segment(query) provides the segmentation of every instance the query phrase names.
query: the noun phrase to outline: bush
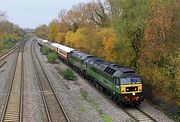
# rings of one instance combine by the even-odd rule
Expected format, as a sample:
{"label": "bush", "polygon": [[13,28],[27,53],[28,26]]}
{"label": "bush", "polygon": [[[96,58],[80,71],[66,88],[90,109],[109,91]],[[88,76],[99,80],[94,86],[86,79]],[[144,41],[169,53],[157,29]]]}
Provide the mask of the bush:
{"label": "bush", "polygon": [[47,55],[49,53],[49,49],[46,47],[42,47],[40,50],[43,55]]}
{"label": "bush", "polygon": [[16,44],[17,41],[15,37],[13,36],[5,36],[3,40],[3,48],[8,49],[12,47]]}
{"label": "bush", "polygon": [[47,55],[48,62],[53,63],[54,63],[58,56],[57,55],[55,52],[52,52]]}
{"label": "bush", "polygon": [[64,78],[68,80],[75,80],[76,78],[75,74],[74,73],[71,69],[66,69],[64,72]]}

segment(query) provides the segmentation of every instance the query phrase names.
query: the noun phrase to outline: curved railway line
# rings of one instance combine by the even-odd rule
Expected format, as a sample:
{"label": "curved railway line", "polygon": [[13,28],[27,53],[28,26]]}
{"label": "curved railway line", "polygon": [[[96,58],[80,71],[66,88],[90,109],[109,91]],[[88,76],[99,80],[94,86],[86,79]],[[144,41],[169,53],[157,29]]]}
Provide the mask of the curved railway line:
{"label": "curved railway line", "polygon": [[47,120],[51,122],[51,121],[66,122],[70,122],[70,120],[67,115],[63,106],[58,96],[54,90],[44,69],[38,57],[34,48],[34,43],[32,40],[31,49],[31,53],[33,61],[37,76],[38,84],[41,91],[41,93],[45,109],[47,116]]}
{"label": "curved railway line", "polygon": [[[20,122],[22,121],[23,109],[23,86],[24,78],[23,80],[24,75],[23,62],[23,54],[25,42],[23,42],[20,47],[18,51],[16,60],[15,61],[15,65],[13,69],[14,69],[11,75],[10,76],[10,87],[9,87],[7,95],[3,109],[1,118],[1,122],[11,121],[16,122]],[[17,48],[15,48],[12,50],[5,56],[3,57],[6,57],[16,50],[19,47],[18,45]]]}

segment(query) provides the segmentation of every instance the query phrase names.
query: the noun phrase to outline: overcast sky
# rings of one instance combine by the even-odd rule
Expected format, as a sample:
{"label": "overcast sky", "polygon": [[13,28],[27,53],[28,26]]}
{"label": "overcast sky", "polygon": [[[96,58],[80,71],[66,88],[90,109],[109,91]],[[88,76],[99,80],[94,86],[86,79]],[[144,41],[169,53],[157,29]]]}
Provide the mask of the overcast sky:
{"label": "overcast sky", "polygon": [[30,28],[34,28],[40,25],[41,24],[47,24],[53,19],[58,18],[58,14],[61,9],[69,9],[73,6],[72,5],[78,4],[80,2],[88,2],[93,0],[0,0],[0,10],[2,11],[6,11],[8,20],[9,20],[14,23],[19,25],[21,27],[26,28],[26,27]]}

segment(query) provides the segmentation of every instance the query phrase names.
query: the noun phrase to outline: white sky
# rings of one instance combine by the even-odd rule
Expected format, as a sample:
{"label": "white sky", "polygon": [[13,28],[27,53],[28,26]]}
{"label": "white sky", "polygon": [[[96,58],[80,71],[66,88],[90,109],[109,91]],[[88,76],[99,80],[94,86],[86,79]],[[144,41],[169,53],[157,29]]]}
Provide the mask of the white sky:
{"label": "white sky", "polygon": [[72,6],[81,2],[86,3],[94,0],[0,0],[0,9],[1,11],[5,11],[7,14],[7,19],[12,22],[19,25],[21,27],[26,28],[26,27],[30,28],[34,28],[42,24],[47,24],[53,19],[54,19],[58,18],[58,14],[61,9],[70,9]]}

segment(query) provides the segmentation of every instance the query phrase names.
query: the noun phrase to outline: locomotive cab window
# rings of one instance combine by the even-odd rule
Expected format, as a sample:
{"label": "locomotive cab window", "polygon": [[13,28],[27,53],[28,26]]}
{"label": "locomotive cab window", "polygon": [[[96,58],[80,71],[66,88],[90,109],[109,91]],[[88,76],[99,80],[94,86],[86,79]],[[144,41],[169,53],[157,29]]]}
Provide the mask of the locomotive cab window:
{"label": "locomotive cab window", "polygon": [[120,84],[120,79],[118,78],[116,78],[116,85],[120,86],[121,82]]}
{"label": "locomotive cab window", "polygon": [[120,79],[118,78],[114,78],[113,83],[117,85],[118,86],[122,85],[121,84]]}

